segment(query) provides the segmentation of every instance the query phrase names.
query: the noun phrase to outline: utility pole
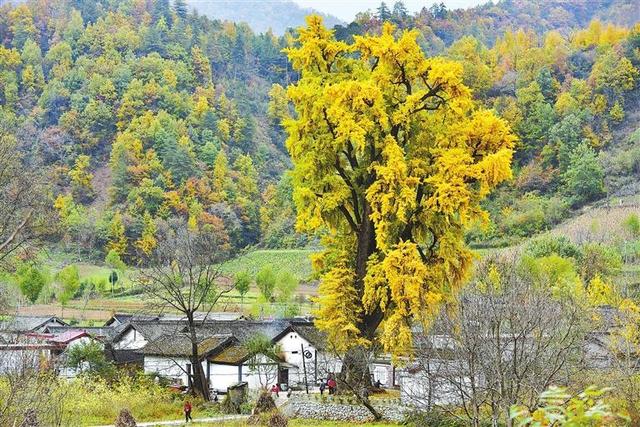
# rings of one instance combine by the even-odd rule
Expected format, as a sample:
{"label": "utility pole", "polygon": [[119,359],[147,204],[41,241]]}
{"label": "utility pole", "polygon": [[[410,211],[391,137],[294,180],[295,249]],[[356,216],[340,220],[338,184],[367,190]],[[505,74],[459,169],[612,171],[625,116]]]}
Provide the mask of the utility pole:
{"label": "utility pole", "polygon": [[304,346],[301,342],[301,355],[303,366],[304,378],[305,384],[306,394],[309,394],[309,391],[307,378],[306,365],[304,351]]}

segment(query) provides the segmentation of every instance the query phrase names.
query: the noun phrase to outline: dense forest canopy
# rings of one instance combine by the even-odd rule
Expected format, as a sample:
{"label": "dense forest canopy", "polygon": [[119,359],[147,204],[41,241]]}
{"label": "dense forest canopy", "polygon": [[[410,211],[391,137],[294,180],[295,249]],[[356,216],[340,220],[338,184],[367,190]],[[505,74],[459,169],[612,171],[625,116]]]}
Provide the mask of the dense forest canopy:
{"label": "dense forest canopy", "polygon": [[[136,263],[155,246],[159,224],[177,215],[198,224],[210,224],[234,251],[248,246],[289,247],[304,245],[308,240],[295,232],[291,182],[285,171],[291,166],[279,120],[287,109],[282,88],[298,79],[282,50],[295,39],[295,31],[279,38],[270,32],[256,34],[247,25],[211,20],[181,0],[65,1],[30,0],[14,6],[5,3],[0,10],[0,118],[3,137],[15,140],[27,161],[50,173],[48,193],[59,219],[58,238],[63,249],[100,260],[113,251],[130,263]],[[518,137],[514,162],[514,177],[482,205],[491,213],[488,227],[471,227],[466,238],[475,243],[497,242],[547,229],[572,214],[571,210],[610,194],[633,192],[640,154],[634,145],[640,137],[632,122],[637,113],[637,85],[640,56],[640,27],[632,26],[639,7],[628,0],[549,2],[514,0],[463,10],[450,10],[440,3],[411,15],[400,1],[359,15],[354,23],[334,27],[335,38],[350,42],[354,35],[380,34],[385,20],[395,23],[398,32],[411,27],[417,30],[417,42],[427,54],[439,54],[462,64],[464,81],[478,101],[508,121]]]}

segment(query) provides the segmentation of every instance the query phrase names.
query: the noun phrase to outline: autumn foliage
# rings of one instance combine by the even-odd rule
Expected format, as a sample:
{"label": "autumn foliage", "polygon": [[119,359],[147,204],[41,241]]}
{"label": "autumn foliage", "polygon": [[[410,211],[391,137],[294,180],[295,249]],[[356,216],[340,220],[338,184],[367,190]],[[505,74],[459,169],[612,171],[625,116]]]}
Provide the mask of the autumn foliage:
{"label": "autumn foliage", "polygon": [[288,134],[287,147],[293,160],[294,197],[298,211],[298,228],[322,234],[326,250],[315,258],[315,267],[322,276],[317,326],[326,331],[336,349],[345,350],[354,345],[367,345],[379,338],[385,349],[396,355],[407,353],[411,347],[411,327],[414,320],[427,323],[442,304],[451,301],[469,272],[473,256],[463,241],[464,228],[473,221],[486,219],[486,215],[479,203],[498,184],[511,177],[511,161],[515,139],[506,123],[473,101],[470,89],[463,82],[463,70],[459,63],[439,57],[426,57],[417,42],[418,31],[400,31],[386,23],[380,36],[356,36],[352,44],[336,40],[319,17],[311,16],[292,47],[286,51],[293,66],[301,75],[299,81],[288,88],[287,95],[296,112],[283,120]]}

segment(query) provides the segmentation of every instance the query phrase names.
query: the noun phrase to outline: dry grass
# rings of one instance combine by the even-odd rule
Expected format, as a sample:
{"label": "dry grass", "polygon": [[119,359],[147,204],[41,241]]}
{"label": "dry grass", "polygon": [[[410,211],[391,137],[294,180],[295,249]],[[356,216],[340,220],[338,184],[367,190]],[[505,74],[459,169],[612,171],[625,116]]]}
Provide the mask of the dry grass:
{"label": "dry grass", "polygon": [[624,228],[624,223],[630,215],[634,214],[640,216],[640,205],[636,197],[629,199],[617,199],[611,202],[609,206],[592,207],[584,210],[581,214],[569,220],[555,228],[550,233],[565,236],[573,241],[574,243],[581,244],[589,242],[612,243],[616,243],[620,241],[636,239]]}

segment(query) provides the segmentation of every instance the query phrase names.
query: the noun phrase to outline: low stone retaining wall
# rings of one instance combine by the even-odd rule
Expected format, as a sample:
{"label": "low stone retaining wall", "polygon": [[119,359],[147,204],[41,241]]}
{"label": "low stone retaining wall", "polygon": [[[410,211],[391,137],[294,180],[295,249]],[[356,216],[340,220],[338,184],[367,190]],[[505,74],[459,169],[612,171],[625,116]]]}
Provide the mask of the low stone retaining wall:
{"label": "low stone retaining wall", "polygon": [[[312,399],[291,397],[280,409],[288,416],[292,417],[310,419],[320,419],[336,421],[353,421],[362,422],[374,420],[367,408],[361,405],[342,403],[329,400],[324,401]],[[394,405],[375,405],[376,409],[382,414],[385,420],[399,422],[404,419],[404,414],[407,408],[398,403]]]}

